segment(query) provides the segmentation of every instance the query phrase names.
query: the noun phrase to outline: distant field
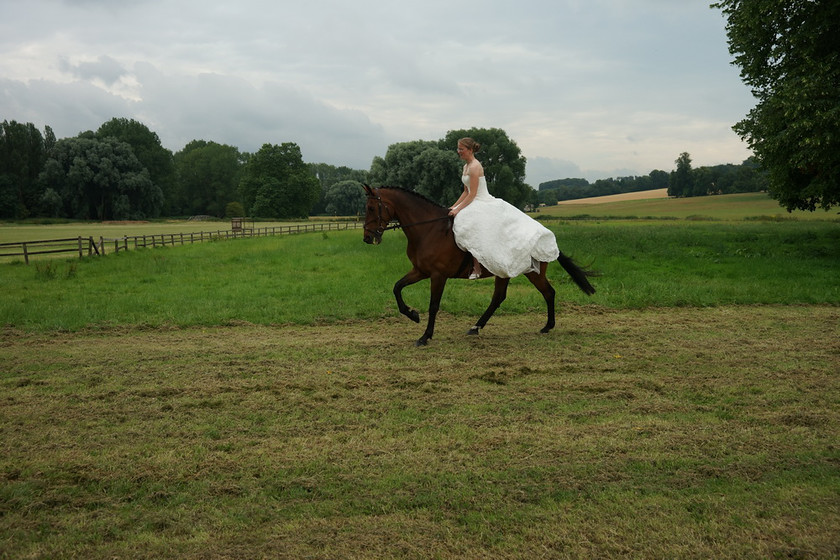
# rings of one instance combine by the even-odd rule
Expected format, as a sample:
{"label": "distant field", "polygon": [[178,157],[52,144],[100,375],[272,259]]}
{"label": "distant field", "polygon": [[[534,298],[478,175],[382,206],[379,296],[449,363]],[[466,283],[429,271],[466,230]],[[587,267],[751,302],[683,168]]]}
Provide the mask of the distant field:
{"label": "distant field", "polygon": [[632,200],[655,199],[668,198],[667,188],[659,189],[619,194],[585,198],[558,202],[559,205],[599,204],[614,202],[620,202]]}
{"label": "distant field", "polygon": [[[193,221],[172,219],[173,220],[139,221],[76,222],[54,224],[0,223],[0,243],[28,241],[77,237],[115,238],[131,236],[208,232],[232,229],[230,220]],[[302,221],[276,221],[274,222],[255,222],[253,226],[259,228],[281,226],[298,223]],[[310,221],[318,221],[317,217]]]}
{"label": "distant field", "polygon": [[[740,220],[750,219],[840,220],[837,209],[827,212],[821,210],[814,212],[797,211],[789,213],[765,193],[744,193],[740,194],[684,198],[615,199],[606,202],[600,199],[609,197],[601,197],[541,208],[537,215],[569,218],[573,217],[612,218],[650,218]],[[641,193],[628,193],[628,198],[632,195],[641,196]]]}

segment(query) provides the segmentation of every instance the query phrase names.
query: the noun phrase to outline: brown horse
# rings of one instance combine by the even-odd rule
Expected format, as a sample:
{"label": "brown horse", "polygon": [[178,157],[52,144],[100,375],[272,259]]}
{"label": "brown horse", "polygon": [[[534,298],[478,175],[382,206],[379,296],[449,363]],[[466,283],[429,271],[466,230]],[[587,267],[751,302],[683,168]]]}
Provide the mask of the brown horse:
{"label": "brown horse", "polygon": [[[431,287],[427,326],[423,335],[416,342],[416,346],[425,346],[433,336],[436,316],[447,280],[451,278],[468,278],[473,262],[471,254],[460,249],[455,243],[449,210],[415,192],[393,187],[372,188],[364,185],[367,196],[364,241],[369,244],[380,244],[384,230],[402,228],[407,238],[407,256],[414,267],[394,285],[393,291],[400,312],[418,324],[420,319],[418,311],[406,305],[402,297],[402,289],[423,279],[430,279]],[[543,296],[547,305],[547,322],[540,332],[547,333],[555,326],[555,292],[546,277],[547,263],[542,261],[538,272],[531,272],[524,274]],[[495,289],[489,307],[467,334],[478,334],[505,299],[510,278],[495,277]],[[590,296],[595,290],[587,279],[588,273],[561,252],[558,261],[581,289]],[[482,278],[493,275],[482,267]]]}

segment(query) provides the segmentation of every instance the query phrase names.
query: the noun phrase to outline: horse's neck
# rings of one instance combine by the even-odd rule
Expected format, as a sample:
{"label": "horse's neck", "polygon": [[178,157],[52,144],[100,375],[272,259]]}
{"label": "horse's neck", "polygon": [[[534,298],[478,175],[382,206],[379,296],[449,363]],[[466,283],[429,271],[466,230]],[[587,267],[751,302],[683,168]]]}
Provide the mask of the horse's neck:
{"label": "horse's neck", "polygon": [[406,192],[400,194],[399,200],[394,200],[394,208],[398,215],[402,225],[421,222],[438,218],[446,215],[446,209],[437,206],[415,195]]}

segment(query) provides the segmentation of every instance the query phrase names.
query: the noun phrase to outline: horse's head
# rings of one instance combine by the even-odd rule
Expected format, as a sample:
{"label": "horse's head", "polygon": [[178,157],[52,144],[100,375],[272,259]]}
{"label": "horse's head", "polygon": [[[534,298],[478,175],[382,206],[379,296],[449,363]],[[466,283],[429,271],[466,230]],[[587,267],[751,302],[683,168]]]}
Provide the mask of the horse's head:
{"label": "horse's head", "polygon": [[377,189],[364,185],[367,196],[366,207],[366,214],[364,228],[364,242],[370,244],[378,245],[382,240],[382,236],[389,223],[395,216],[394,210],[382,200],[381,191]]}

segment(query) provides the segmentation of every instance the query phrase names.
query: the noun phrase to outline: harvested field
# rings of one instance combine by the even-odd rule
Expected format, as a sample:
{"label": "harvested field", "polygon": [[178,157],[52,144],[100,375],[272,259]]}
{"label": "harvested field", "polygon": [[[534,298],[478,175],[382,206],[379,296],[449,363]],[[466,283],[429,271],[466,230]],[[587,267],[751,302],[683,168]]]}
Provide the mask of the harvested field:
{"label": "harvested field", "polygon": [[7,558],[583,558],[828,558],[840,555],[840,406],[840,332],[840,309],[830,306],[741,306],[628,310],[565,306],[553,334],[537,335],[540,318],[526,314],[497,317],[479,337],[467,337],[465,320],[442,314],[434,345],[419,351],[411,346],[418,326],[399,318],[302,327],[241,325],[221,327],[95,329],[76,333],[3,331],[0,346],[1,379],[0,542]]}

